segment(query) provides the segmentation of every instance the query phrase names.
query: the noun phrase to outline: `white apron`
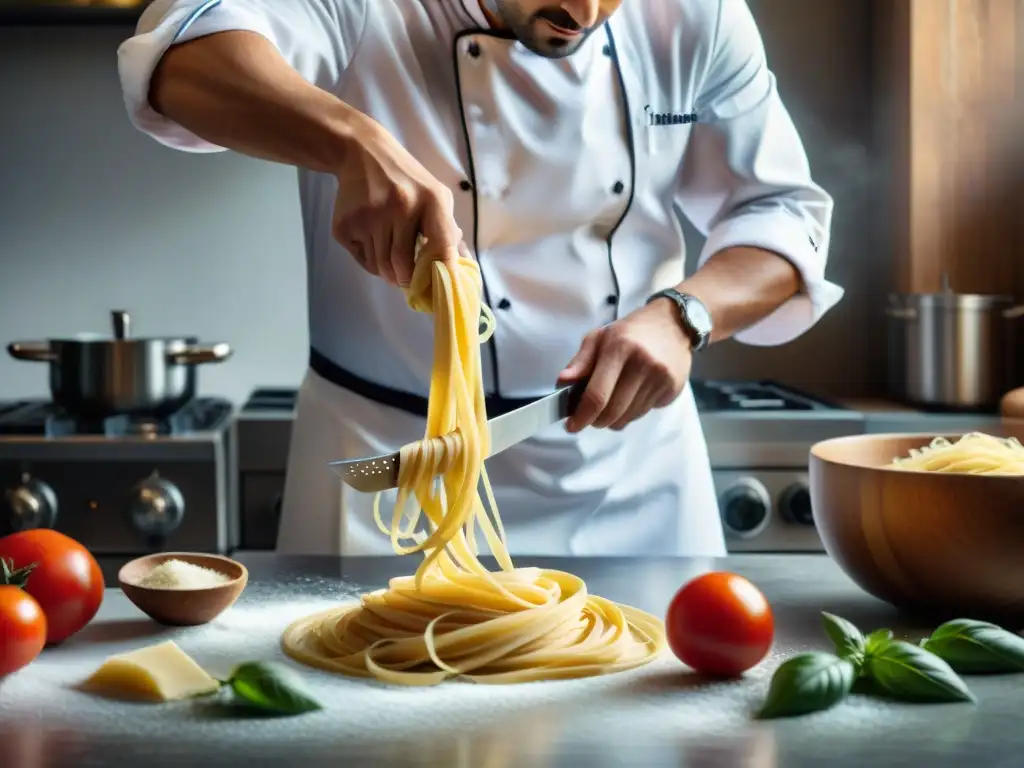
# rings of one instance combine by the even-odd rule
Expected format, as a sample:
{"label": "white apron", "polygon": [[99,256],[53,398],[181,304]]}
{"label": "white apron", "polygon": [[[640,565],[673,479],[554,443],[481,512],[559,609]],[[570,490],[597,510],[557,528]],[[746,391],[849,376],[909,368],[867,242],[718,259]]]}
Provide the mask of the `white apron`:
{"label": "white apron", "polygon": [[[724,555],[724,542],[706,449],[692,396],[688,390],[668,409],[652,412],[620,433],[593,429],[570,436],[561,425],[487,460],[486,466],[513,555],[669,555],[682,553],[711,556]],[[423,435],[424,421],[418,417],[376,404],[332,384],[310,371],[301,388],[291,449],[278,545],[279,552],[318,554],[390,554],[390,539],[379,531],[373,519],[373,496],[350,489],[323,466],[328,460],[383,454]],[[389,522],[394,500],[394,491],[381,495],[382,519]]]}
{"label": "white apron", "polygon": [[[685,214],[708,239],[697,263],[732,245],[756,246],[780,253],[800,269],[805,289],[766,319],[736,336],[741,343],[781,344],[801,334],[838,300],[843,291],[824,279],[832,199],[812,181],[801,142],[776,90],[753,19],[743,0],[630,0],[570,58],[544,60],[504,34],[489,29],[475,0],[156,0],[118,56],[128,112],[136,125],[166,145],[197,153],[222,150],[154,112],[147,99],[152,69],[170,45],[217,32],[242,28],[265,36],[304,77],[377,120],[455,195],[455,216],[482,271],[485,299],[496,313],[497,331],[481,352],[486,392],[504,399],[546,395],[587,332],[621,318],[682,276],[685,246],[678,214]],[[513,554],[723,554],[725,549],[700,424],[688,389],[672,407],[652,413],[621,433],[591,429],[572,437],[559,427],[488,462]],[[299,171],[308,268],[311,345],[319,356],[356,378],[421,397],[427,395],[432,353],[432,320],[409,309],[400,291],[365,273],[331,236],[331,217],[338,184],[332,175]],[[341,489],[324,462],[392,451],[423,434],[422,419],[346,391],[310,372],[301,389],[278,547],[286,553],[387,553],[390,543],[372,524],[369,499]]]}

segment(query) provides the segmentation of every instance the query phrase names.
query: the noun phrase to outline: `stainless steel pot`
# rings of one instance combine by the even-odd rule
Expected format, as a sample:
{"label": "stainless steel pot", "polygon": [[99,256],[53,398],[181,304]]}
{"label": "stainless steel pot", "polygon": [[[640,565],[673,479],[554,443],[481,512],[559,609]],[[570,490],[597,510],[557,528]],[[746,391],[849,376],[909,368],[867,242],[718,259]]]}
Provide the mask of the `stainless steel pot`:
{"label": "stainless steel pot", "polygon": [[96,335],[81,335],[68,339],[10,343],[7,348],[10,355],[19,360],[48,363],[51,396],[55,404],[71,413],[83,417],[101,417],[118,414],[159,416],[174,412],[196,396],[196,365],[221,362],[231,357],[231,349],[227,343],[200,345],[196,338],[130,338],[130,315],[117,309],[112,314],[113,338]]}
{"label": "stainless steel pot", "polygon": [[1003,394],[1021,383],[1015,352],[1016,320],[1024,315],[1024,305],[1016,305],[1010,296],[956,294],[948,289],[935,294],[895,294],[890,296],[887,312],[889,327],[889,383],[891,395],[901,400],[926,407],[955,410],[986,410],[996,408]]}

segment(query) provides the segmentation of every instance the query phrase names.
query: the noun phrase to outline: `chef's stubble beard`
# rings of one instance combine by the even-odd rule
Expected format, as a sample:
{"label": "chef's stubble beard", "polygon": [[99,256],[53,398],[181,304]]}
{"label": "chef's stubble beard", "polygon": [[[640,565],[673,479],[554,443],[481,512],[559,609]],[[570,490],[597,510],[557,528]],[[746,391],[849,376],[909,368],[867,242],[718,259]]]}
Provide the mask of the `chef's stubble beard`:
{"label": "chef's stubble beard", "polygon": [[[531,13],[524,10],[519,0],[481,0],[481,4],[488,13],[497,18],[501,25],[511,31],[526,48],[535,53],[546,58],[555,59],[563,58],[573,54],[600,25],[589,28],[576,40],[567,40],[552,35],[547,37],[543,32],[537,33],[537,29],[542,27],[539,23],[541,17],[535,12]],[[557,4],[553,3],[550,10],[558,10]]]}

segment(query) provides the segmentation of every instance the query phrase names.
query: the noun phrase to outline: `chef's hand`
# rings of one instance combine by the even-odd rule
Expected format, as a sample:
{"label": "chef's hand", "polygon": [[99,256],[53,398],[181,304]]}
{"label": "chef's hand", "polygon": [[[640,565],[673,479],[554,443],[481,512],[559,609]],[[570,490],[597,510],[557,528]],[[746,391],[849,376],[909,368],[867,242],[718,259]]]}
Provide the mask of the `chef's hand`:
{"label": "chef's hand", "polygon": [[690,374],[692,358],[691,344],[681,325],[678,311],[672,301],[660,300],[644,306],[625,317],[586,336],[578,352],[559,376],[559,384],[565,384],[589,375],[590,379],[575,413],[567,422],[567,431],[578,432],[589,426],[620,430],[652,409],[667,406],[682,392]]}
{"label": "chef's hand", "polygon": [[368,273],[380,276],[392,284],[406,287],[411,280],[417,235],[421,233],[430,241],[432,252],[453,253],[463,238],[454,218],[452,192],[434,178],[401,144],[376,122],[368,118],[365,126],[359,126],[345,151],[342,167],[336,173],[339,185],[335,206],[332,233]]}

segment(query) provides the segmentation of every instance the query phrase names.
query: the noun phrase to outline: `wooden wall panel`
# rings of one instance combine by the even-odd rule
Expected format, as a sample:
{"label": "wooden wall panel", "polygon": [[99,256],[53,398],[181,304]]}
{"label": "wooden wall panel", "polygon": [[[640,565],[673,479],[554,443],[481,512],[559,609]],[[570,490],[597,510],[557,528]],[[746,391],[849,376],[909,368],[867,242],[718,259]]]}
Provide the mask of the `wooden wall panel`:
{"label": "wooden wall panel", "polygon": [[899,291],[930,292],[940,290],[944,272],[957,292],[1017,294],[1024,299],[1024,27],[1024,0],[878,0],[875,4],[880,133],[890,165],[891,182],[887,200],[894,225],[894,288]]}

